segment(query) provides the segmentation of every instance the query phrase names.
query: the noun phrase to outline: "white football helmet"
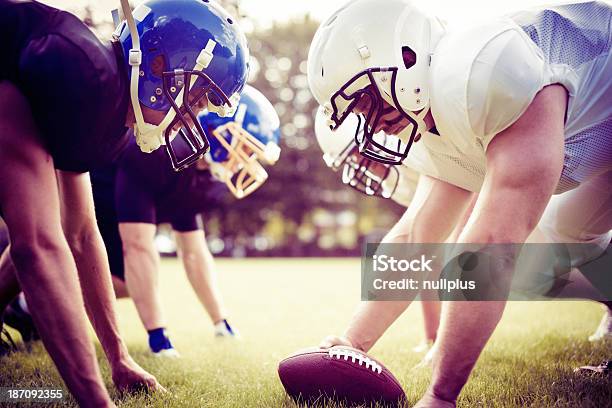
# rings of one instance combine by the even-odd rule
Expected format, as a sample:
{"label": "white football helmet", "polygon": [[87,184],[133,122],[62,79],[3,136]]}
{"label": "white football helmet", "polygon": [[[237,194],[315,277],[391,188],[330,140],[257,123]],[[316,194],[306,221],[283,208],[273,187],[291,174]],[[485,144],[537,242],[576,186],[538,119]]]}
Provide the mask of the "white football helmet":
{"label": "white football helmet", "polygon": [[359,116],[352,114],[346,117],[345,122],[334,131],[330,129],[322,107],[319,107],[315,120],[315,132],[317,140],[323,152],[323,159],[327,165],[335,171],[341,170],[342,182],[367,195],[389,198],[393,197],[396,191],[399,179],[399,173],[397,167],[389,164],[378,163],[360,156],[356,140],[360,138],[364,128],[359,123]]}
{"label": "white football helmet", "polygon": [[[362,115],[365,122],[363,139],[359,141],[361,155],[382,163],[399,164],[404,160],[415,138],[426,130],[424,118],[428,111],[430,94],[429,73],[430,59],[434,49],[445,31],[442,22],[420,10],[409,0],[353,0],[337,11],[318,28],[310,47],[307,67],[309,86],[316,99],[325,109],[325,115],[334,129],[342,124],[362,98],[368,98],[367,113]],[[374,132],[383,114],[383,102],[390,104],[410,123],[398,136],[396,143],[390,144],[386,135]]]}

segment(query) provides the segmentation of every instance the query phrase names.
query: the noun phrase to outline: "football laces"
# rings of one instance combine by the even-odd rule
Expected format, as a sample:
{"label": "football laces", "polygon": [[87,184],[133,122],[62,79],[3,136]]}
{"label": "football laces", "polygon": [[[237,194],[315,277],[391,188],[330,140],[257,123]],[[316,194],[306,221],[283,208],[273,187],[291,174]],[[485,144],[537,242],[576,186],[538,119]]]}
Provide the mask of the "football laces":
{"label": "football laces", "polygon": [[354,363],[358,362],[360,366],[364,365],[368,369],[372,370],[374,372],[380,374],[382,373],[382,368],[380,364],[364,355],[356,352],[352,350],[336,348],[336,349],[331,348],[333,349],[329,349],[328,353],[331,358],[335,358],[339,360],[343,359],[346,361],[350,360]]}

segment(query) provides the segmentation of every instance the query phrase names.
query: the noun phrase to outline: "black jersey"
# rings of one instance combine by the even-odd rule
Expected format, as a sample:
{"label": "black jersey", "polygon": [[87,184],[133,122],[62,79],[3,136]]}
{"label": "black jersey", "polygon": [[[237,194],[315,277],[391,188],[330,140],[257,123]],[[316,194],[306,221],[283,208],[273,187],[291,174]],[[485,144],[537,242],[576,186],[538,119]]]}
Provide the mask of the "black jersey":
{"label": "black jersey", "polygon": [[149,154],[142,153],[132,140],[113,167],[91,173],[96,208],[107,209],[109,214],[114,214],[118,222],[139,222],[155,224],[170,222],[175,230],[184,232],[195,230],[201,227],[198,218],[199,214],[223,205],[228,196],[227,189],[223,184],[215,181],[208,170],[198,170],[194,165],[180,172],[175,172],[165,151],[161,149]]}
{"label": "black jersey", "polygon": [[213,180],[209,172],[190,167],[178,173],[173,170],[166,152],[160,149],[150,154],[141,153],[130,133],[128,140],[132,140],[118,160],[112,165],[91,172],[95,208],[97,221],[107,252],[112,275],[124,280],[124,265],[122,243],[118,227],[119,223],[135,222],[139,223],[156,224],[166,222],[171,223],[174,230],[181,232],[195,231],[203,227],[200,213],[223,205],[229,196],[226,186]]}
{"label": "black jersey", "polygon": [[120,46],[109,43],[104,44],[74,15],[34,1],[0,0],[0,46],[3,56],[0,65],[0,80],[8,80],[17,86],[29,102],[33,117],[48,150],[53,157],[56,168],[69,171],[84,172],[103,166],[115,159],[126,144],[125,122],[129,103],[129,90],[127,73]]}

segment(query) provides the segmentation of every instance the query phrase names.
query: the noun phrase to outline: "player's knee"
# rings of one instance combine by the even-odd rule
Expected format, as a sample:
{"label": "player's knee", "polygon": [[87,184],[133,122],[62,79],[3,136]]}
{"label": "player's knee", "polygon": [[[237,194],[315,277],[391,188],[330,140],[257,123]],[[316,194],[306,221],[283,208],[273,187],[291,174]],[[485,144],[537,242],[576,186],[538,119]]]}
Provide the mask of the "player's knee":
{"label": "player's knee", "polygon": [[189,264],[196,264],[199,260],[203,259],[201,258],[203,257],[194,251],[180,251],[180,256],[184,263]]}
{"label": "player's knee", "polygon": [[152,240],[150,243],[148,239],[126,239],[122,237],[122,246],[123,252],[125,256],[134,255],[140,255],[147,254],[151,253],[155,251]]}

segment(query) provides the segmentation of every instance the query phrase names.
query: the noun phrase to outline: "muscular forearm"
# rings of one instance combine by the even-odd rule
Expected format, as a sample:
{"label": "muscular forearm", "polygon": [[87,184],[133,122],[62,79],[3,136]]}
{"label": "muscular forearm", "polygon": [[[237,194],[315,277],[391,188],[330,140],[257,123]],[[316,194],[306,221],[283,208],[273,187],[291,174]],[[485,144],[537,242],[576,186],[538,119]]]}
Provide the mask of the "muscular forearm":
{"label": "muscular forearm", "polygon": [[[390,326],[407,308],[411,304],[412,300],[391,302],[362,302],[358,307],[344,336],[357,348],[368,351]],[[414,221],[414,212],[407,211],[397,224],[383,238],[382,243],[425,243],[444,242],[451,230],[454,222],[465,208],[465,204],[454,207],[454,214],[449,211],[446,222],[431,223]]]}
{"label": "muscular forearm", "polygon": [[[506,304],[504,300],[509,292],[513,274],[517,246],[500,244],[511,238],[519,243],[523,235],[516,235],[512,238],[506,233],[502,234],[492,233],[490,228],[482,228],[482,221],[477,221],[472,227],[460,236],[459,241],[464,242],[493,242],[482,249],[488,257],[495,258],[496,262],[487,262],[488,268],[486,272],[495,283],[495,291],[494,298],[487,301],[457,301],[447,303],[443,309],[442,318],[443,323],[439,329],[437,343],[439,357],[436,361],[434,368],[432,381],[429,392],[436,397],[450,402],[454,402],[468,379],[471,372],[487,342],[501,319]],[[481,294],[486,291],[482,287]]]}
{"label": "muscular forearm", "polygon": [[67,385],[81,406],[102,406],[111,405],[101,379],[93,347],[88,332],[83,311],[83,300],[77,283],[75,266],[67,246],[62,250],[35,250],[24,252],[18,249],[11,252],[18,274],[19,281],[24,292],[37,328],[45,345]]}
{"label": "muscular forearm", "polygon": [[362,302],[358,307],[344,335],[351,343],[354,347],[367,352],[385,332],[388,328],[406,309],[410,305],[411,301],[399,301],[395,302]]}
{"label": "muscular forearm", "polygon": [[111,363],[125,359],[127,355],[127,350],[120,336],[115,311],[115,298],[112,288],[110,270],[104,244],[97,230],[93,228],[85,233],[69,238],[69,242],[77,267],[87,313],[104,351]]}
{"label": "muscular forearm", "polygon": [[[354,347],[367,352],[385,332],[388,328],[407,308],[411,304],[411,300],[406,301],[390,302],[384,302],[364,301],[359,304],[344,335],[353,345]],[[394,243],[411,242],[410,231],[408,227],[410,222],[403,218],[390,230],[382,240],[382,243]]]}
{"label": "muscular forearm", "polygon": [[439,328],[437,344],[439,356],[436,360],[434,368],[430,392],[437,397],[447,401],[455,401],[466,382],[479,356],[502,316],[506,303],[502,301],[494,302],[469,302],[448,302],[443,309],[442,321],[447,322]]}

